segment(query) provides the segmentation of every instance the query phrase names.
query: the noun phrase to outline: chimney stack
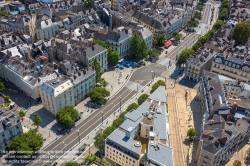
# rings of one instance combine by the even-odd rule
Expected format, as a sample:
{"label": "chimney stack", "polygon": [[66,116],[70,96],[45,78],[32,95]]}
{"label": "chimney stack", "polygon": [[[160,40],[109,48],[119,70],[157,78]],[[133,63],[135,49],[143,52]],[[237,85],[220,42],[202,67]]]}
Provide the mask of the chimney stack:
{"label": "chimney stack", "polygon": [[237,109],[237,104],[238,103],[234,102],[233,107],[235,109]]}
{"label": "chimney stack", "polygon": [[213,100],[213,106],[216,102],[216,99]]}

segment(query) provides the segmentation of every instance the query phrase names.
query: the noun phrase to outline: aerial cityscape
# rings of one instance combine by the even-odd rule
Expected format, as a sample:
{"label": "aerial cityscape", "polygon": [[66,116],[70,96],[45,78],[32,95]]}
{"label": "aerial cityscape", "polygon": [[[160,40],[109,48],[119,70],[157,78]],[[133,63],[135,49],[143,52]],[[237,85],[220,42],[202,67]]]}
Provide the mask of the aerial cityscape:
{"label": "aerial cityscape", "polygon": [[233,0],[40,0],[0,0],[0,166],[246,166],[250,164],[250,1]]}

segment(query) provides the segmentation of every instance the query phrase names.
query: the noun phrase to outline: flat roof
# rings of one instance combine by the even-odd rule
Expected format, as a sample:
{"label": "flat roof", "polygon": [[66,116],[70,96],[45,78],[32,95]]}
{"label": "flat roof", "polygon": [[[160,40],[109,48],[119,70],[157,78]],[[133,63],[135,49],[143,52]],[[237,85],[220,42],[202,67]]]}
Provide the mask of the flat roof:
{"label": "flat roof", "polygon": [[152,160],[152,162],[157,162],[159,164],[166,166],[172,166],[174,165],[173,160],[173,155],[172,148],[168,147],[165,145],[160,143],[156,143],[156,145],[150,145],[149,143],[148,149],[148,153],[147,158],[148,156],[149,161]]}

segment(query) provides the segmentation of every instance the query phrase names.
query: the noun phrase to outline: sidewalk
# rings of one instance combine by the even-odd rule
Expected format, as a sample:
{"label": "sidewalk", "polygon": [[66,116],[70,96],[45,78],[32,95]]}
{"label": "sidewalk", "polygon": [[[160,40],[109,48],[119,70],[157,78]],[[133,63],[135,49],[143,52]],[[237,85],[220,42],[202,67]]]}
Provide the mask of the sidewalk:
{"label": "sidewalk", "polygon": [[[137,102],[137,100],[140,95],[146,93],[150,94],[151,86],[144,86],[146,87],[142,87],[139,89],[139,93],[135,94],[129,101],[122,105],[122,111],[120,112],[118,109],[115,114],[116,115],[112,115],[103,121],[105,122],[105,123],[96,128],[93,132],[81,139],[80,143],[73,147],[70,152],[66,154],[61,158],[60,157],[60,161],[57,161],[59,165],[61,165],[66,162],[72,160],[76,161],[79,163],[81,163],[89,154],[93,154],[99,150],[94,146],[94,139],[97,134],[98,136],[98,133],[104,130],[108,127],[111,126],[114,120],[119,117],[119,114],[125,111],[127,108],[127,106],[134,102],[138,103]],[[90,145],[90,153],[89,151],[89,147],[87,147],[83,153],[79,155],[79,153],[77,156],[76,152],[78,152],[78,149],[84,144]],[[160,78],[156,78],[153,83],[154,83],[161,79]],[[142,94],[141,90],[142,89],[144,89],[144,91]],[[163,80],[162,77],[161,80]]]}

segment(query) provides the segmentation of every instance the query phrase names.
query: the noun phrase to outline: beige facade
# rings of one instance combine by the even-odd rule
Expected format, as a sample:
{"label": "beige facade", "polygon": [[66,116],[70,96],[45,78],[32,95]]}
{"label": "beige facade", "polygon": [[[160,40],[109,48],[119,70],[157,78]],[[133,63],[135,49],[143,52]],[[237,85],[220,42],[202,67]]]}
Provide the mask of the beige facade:
{"label": "beige facade", "polygon": [[40,89],[41,98],[44,108],[49,111],[53,114],[56,115],[57,112],[62,108],[67,105],[75,106],[74,96],[74,92],[73,85],[70,79],[64,80],[60,80],[57,79],[44,83],[41,85],[39,91]]}
{"label": "beige facade", "polygon": [[134,166],[138,166],[139,164],[139,160],[135,159],[119,150],[113,147],[106,144],[105,145],[105,157],[106,157],[111,160],[115,162],[120,165],[125,166],[125,165]]}
{"label": "beige facade", "polygon": [[250,79],[250,75],[249,73],[250,69],[248,67],[240,69],[239,67],[235,66],[229,66],[225,64],[223,64],[218,60],[219,61],[214,60],[212,66],[211,71],[216,73],[230,77],[234,79],[243,81],[244,82],[248,83]]}

